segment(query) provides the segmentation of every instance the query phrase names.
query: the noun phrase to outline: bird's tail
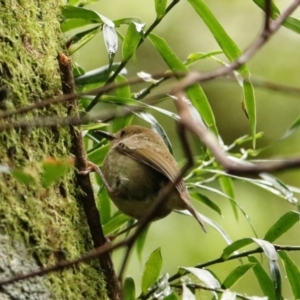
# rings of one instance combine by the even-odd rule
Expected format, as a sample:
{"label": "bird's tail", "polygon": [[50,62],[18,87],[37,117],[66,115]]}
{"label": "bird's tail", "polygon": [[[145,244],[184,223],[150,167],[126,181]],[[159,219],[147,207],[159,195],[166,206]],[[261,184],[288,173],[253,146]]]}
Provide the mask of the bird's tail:
{"label": "bird's tail", "polygon": [[207,232],[203,222],[200,215],[197,211],[192,205],[190,201],[184,197],[181,197],[184,202],[185,202],[186,206],[189,211],[197,221],[200,225],[205,233],[206,232]]}

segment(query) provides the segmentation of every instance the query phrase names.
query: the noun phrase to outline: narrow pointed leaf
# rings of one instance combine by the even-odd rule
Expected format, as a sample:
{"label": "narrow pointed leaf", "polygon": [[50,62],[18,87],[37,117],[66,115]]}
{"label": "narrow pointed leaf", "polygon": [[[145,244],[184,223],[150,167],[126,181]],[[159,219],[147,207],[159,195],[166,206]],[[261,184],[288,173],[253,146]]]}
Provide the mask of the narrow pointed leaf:
{"label": "narrow pointed leaf", "polygon": [[[129,115],[119,118],[114,119],[112,124],[113,128],[113,132],[116,132],[126,126],[130,124],[131,124],[134,115],[133,114],[129,114]],[[125,86],[118,87],[116,90],[116,96],[122,98],[129,98],[131,97],[131,93],[130,86],[128,85],[123,85]],[[121,83],[127,83],[127,79],[123,76],[121,75],[117,75],[115,82],[117,85]]]}
{"label": "narrow pointed leaf", "polygon": [[[211,32],[223,51],[230,61],[233,61],[241,55],[241,51],[229,36],[213,14],[208,7],[204,1],[200,0],[187,0],[192,5],[195,10],[205,23]],[[239,70],[244,76],[248,77],[249,73],[247,68],[244,64]]]}
{"label": "narrow pointed leaf", "polygon": [[111,20],[100,14],[95,11],[83,8],[81,8],[69,5],[67,5],[62,7],[62,14],[64,18],[69,19],[82,19],[88,21],[88,20],[93,21],[99,22],[101,24],[106,24],[112,27],[114,26],[114,24]]}
{"label": "narrow pointed leaf", "polygon": [[246,246],[254,242],[253,241],[251,238],[245,238],[235,241],[229,245],[225,248],[224,249],[222,254],[221,257],[225,260],[233,253],[241,248]]}
{"label": "narrow pointed leaf", "polygon": [[275,294],[274,286],[272,281],[262,266],[257,259],[253,256],[249,256],[248,258],[249,262],[254,263],[255,263],[255,265],[252,269],[261,288],[264,294],[264,295],[268,297],[268,300],[277,300]]}
{"label": "narrow pointed leaf", "polygon": [[264,240],[266,240],[270,242],[273,242],[286,232],[299,221],[300,213],[295,211],[290,211],[285,214],[269,229],[264,238]]}
{"label": "narrow pointed leaf", "polygon": [[44,187],[48,187],[52,184],[56,182],[65,174],[66,174],[69,169],[69,163],[66,161],[52,160],[50,160],[43,163],[43,172],[41,176],[41,180]]}
{"label": "narrow pointed leaf", "polygon": [[[235,195],[233,182],[232,181],[230,177],[226,176],[222,176],[218,178],[219,182],[224,193],[230,197],[231,199],[235,199]],[[231,205],[234,212],[235,217],[238,221],[238,210],[236,205],[231,201]]]}
{"label": "narrow pointed leaf", "polygon": [[[290,29],[299,34],[300,32],[300,21],[297,19],[292,17],[288,17],[283,23],[282,25],[287,28]],[[271,3],[272,10],[271,17],[272,19],[276,19],[280,14],[280,11],[273,1]],[[259,6],[262,10],[265,10],[265,0],[253,0],[253,2]]]}
{"label": "narrow pointed leaf", "polygon": [[289,136],[290,135],[300,127],[300,115],[292,124],[289,128],[285,133],[282,138],[285,138]]}
{"label": "narrow pointed leaf", "polygon": [[148,224],[140,234],[137,238],[136,243],[137,254],[140,261],[142,261],[142,255],[146,240],[147,235],[150,227],[150,224]]}
{"label": "narrow pointed leaf", "polygon": [[84,74],[77,77],[75,77],[75,82],[77,86],[87,85],[92,84],[98,84],[106,82],[109,77],[111,71],[114,71],[119,67],[120,63],[115,63],[111,65],[113,66],[106,65],[102,67],[95,69],[85,73]]}
{"label": "narrow pointed leaf", "polygon": [[218,206],[211,200],[206,196],[202,194],[193,192],[194,193],[190,193],[191,198],[196,200],[204,204],[216,212],[220,215],[222,215],[222,213],[220,207]]}
{"label": "narrow pointed leaf", "polygon": [[103,225],[103,230],[105,235],[107,235],[115,232],[127,223],[130,218],[130,217],[120,213],[114,215],[107,223]]}
{"label": "narrow pointed leaf", "polygon": [[135,285],[134,281],[132,277],[126,277],[124,283],[123,290],[123,294],[124,300],[134,300],[136,299],[135,292]]}
{"label": "narrow pointed leaf", "polygon": [[121,25],[126,24],[128,25],[134,22],[137,23],[141,23],[141,20],[139,18],[133,17],[128,17],[130,18],[125,18],[114,20],[115,27],[119,27]]}
{"label": "narrow pointed leaf", "polygon": [[88,160],[91,161],[97,165],[102,165],[104,159],[109,150],[109,145],[107,144],[108,145],[101,146],[94,149],[88,153]]}
{"label": "narrow pointed leaf", "polygon": [[16,169],[11,172],[11,173],[14,178],[21,183],[30,186],[34,186],[36,183],[35,179],[32,175],[25,171],[21,169]]}
{"label": "narrow pointed leaf", "polygon": [[241,265],[239,266],[229,273],[229,274],[225,279],[222,285],[222,288],[227,289],[231,287],[237,282],[251,269],[252,269],[255,264],[251,263],[249,263],[247,264]]}
{"label": "narrow pointed leaf", "polygon": [[167,5],[167,0],[155,0],[155,9],[156,11],[157,19],[161,19],[165,14],[165,10]]}
{"label": "narrow pointed leaf", "polygon": [[[194,106],[198,111],[206,124],[216,135],[218,132],[216,125],[215,120],[211,107],[205,94],[199,84],[195,84],[190,87],[186,89],[187,96]],[[176,55],[169,46],[166,41],[154,34],[150,34],[148,37],[154,46],[160,54],[165,61],[169,68],[173,71],[179,71],[188,72],[188,68],[184,64]]]}
{"label": "narrow pointed leaf", "polygon": [[279,255],[282,260],[283,261],[288,280],[289,283],[294,297],[294,299],[300,299],[300,272],[299,268],[295,262],[290,258],[286,252],[280,250]]}
{"label": "narrow pointed leaf", "polygon": [[134,55],[141,38],[141,32],[138,31],[136,26],[134,23],[130,23],[128,27],[127,31],[125,35],[123,43],[122,52],[123,60],[126,61],[127,61]]}
{"label": "narrow pointed leaf", "polygon": [[243,89],[244,101],[247,112],[248,117],[249,119],[251,132],[252,138],[252,145],[254,149],[256,146],[256,125],[257,121],[256,114],[256,107],[255,96],[253,87],[251,83],[247,81],[243,81]]}
{"label": "narrow pointed leaf", "polygon": [[111,205],[110,199],[108,195],[107,190],[106,188],[103,188],[98,192],[98,196],[99,210],[102,224],[106,224],[111,218]]}
{"label": "narrow pointed leaf", "polygon": [[182,267],[180,268],[184,269],[193,274],[204,283],[207,287],[214,288],[220,288],[220,285],[217,279],[208,271],[203,269],[191,267]]}
{"label": "narrow pointed leaf", "polygon": [[253,238],[251,239],[260,246],[263,250],[265,254],[268,258],[270,260],[277,260],[278,258],[277,252],[274,246],[269,242],[261,239]]}
{"label": "narrow pointed leaf", "polygon": [[160,248],[159,248],[152,252],[147,261],[145,265],[142,277],[142,284],[141,288],[144,295],[147,293],[149,288],[152,287],[159,277],[162,265],[162,259],[161,252]]}
{"label": "narrow pointed leaf", "polygon": [[61,24],[61,28],[62,32],[67,32],[79,28],[77,29],[81,30],[86,26],[99,27],[100,22],[92,20],[80,19],[68,19]]}
{"label": "narrow pointed leaf", "polygon": [[[231,38],[229,36],[213,14],[209,8],[203,0],[188,0],[195,10],[205,23],[209,29],[220,46],[224,53],[230,61],[234,61],[241,55],[241,51]],[[245,105],[248,113],[251,131],[252,135],[253,145],[255,147],[256,122],[255,99],[252,84],[249,82],[244,82],[243,86],[243,90]],[[244,63],[238,70],[238,71],[242,78],[249,78],[250,74],[248,68]]]}
{"label": "narrow pointed leaf", "polygon": [[72,37],[70,45],[68,49],[70,54],[73,54],[88,42],[99,32],[99,28],[97,27],[77,34]]}

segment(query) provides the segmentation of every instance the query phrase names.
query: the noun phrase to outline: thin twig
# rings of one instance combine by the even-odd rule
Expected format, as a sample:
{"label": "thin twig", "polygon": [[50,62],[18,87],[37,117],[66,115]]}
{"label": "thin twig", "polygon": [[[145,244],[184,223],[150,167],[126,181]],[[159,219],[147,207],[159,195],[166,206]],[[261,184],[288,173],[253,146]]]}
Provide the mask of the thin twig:
{"label": "thin twig", "polygon": [[[71,101],[76,98],[78,98],[90,95],[96,95],[99,93],[105,93],[115,89],[121,87],[128,85],[138,84],[144,82],[144,78],[136,77],[123,82],[117,84],[113,83],[94,89],[84,92],[76,93],[72,93],[59,96],[55,98],[51,98],[43,100],[27,106],[21,107],[15,110],[11,111],[6,111],[0,112],[0,120],[8,117],[14,115],[20,115],[26,113],[35,109],[41,109],[53,104],[62,103],[66,102]],[[159,72],[151,75],[152,78],[157,79],[161,79],[162,77],[167,78],[176,77],[182,77],[186,76],[187,72],[168,72],[162,71],[164,72]]]}
{"label": "thin twig", "polygon": [[272,1],[270,0],[265,0],[265,18],[264,31],[268,32],[270,29],[270,22],[272,15]]}
{"label": "thin twig", "polygon": [[[95,248],[102,246],[107,243],[102,229],[99,212],[96,206],[93,188],[90,179],[88,175],[81,175],[79,172],[87,169],[87,160],[80,126],[75,127],[71,125],[70,128],[70,134],[72,146],[71,152],[73,153],[76,159],[75,161],[75,165],[77,172],[75,174],[75,185],[79,188],[77,193],[75,194],[77,199],[83,206]],[[121,299],[120,287],[117,280],[112,260],[109,253],[106,253],[99,257],[99,263],[103,273],[106,283],[106,287],[109,299],[116,300]],[[75,84],[72,69],[71,59],[66,60],[64,55],[59,55],[58,58],[61,75],[62,87],[63,92],[67,94],[74,94],[75,90]],[[69,104],[68,109],[68,115],[78,117],[78,107],[77,100],[73,99]]]}
{"label": "thin twig", "polygon": [[257,40],[253,42],[243,54],[233,62],[225,66],[219,68],[213,71],[205,73],[191,72],[172,89],[171,94],[175,95],[181,92],[190,86],[198,82],[202,82],[206,81],[222,76],[228,75],[230,74],[252,58],[257,52],[278,30],[289,15],[293,13],[296,8],[300,5],[300,0],[294,0],[280,16],[275,20],[271,22],[268,31],[263,30]]}
{"label": "thin twig", "polygon": [[[186,286],[191,288],[194,289],[198,289],[210,291],[222,294],[228,291],[227,289],[213,288],[198,284],[190,283],[191,284],[186,284]],[[238,298],[245,300],[251,300],[254,298],[252,297],[248,297],[238,293],[234,292],[231,292]],[[182,288],[182,285],[178,284],[175,284],[170,286],[177,288]]]}
{"label": "thin twig", "polygon": [[[258,248],[251,250],[232,255],[225,259],[222,256],[216,259],[200,264],[194,266],[194,268],[200,268],[198,269],[208,268],[206,267],[229,261],[234,260],[246,257],[253,254],[263,253],[264,252],[262,248]],[[282,251],[300,251],[300,246],[280,245],[274,245],[274,247],[277,252]],[[190,273],[190,272],[186,270],[183,272],[181,268],[180,271],[169,278],[169,282],[172,282]],[[155,293],[156,289],[152,289],[149,293],[142,295],[139,296],[138,299],[145,300]]]}

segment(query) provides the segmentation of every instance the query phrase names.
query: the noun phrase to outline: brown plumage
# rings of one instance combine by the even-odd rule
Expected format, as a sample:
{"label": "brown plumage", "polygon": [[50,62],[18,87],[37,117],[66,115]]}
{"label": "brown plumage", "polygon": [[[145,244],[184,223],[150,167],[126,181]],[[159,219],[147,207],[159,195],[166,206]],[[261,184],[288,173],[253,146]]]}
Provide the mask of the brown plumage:
{"label": "brown plumage", "polygon": [[[160,196],[164,192],[164,188],[170,181],[174,182],[179,173],[177,163],[160,136],[151,130],[141,126],[130,125],[122,129],[113,135],[105,135],[111,140],[110,149],[103,163],[103,174],[109,186],[108,192],[115,205],[124,213],[139,220],[147,211],[156,198]],[[189,200],[189,195],[183,180],[180,180],[169,195],[163,201],[154,214],[153,220],[159,219],[165,217],[173,210],[183,210],[188,209],[204,230],[203,224],[199,216]]]}

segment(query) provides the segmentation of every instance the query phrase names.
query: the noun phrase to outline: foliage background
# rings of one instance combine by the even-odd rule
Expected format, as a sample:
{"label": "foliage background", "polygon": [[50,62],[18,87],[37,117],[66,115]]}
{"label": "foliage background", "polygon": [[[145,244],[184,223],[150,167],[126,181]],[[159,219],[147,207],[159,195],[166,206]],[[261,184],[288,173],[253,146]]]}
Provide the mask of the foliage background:
{"label": "foliage background", "polygon": [[[170,216],[151,225],[143,255],[142,263],[155,248],[161,247],[164,261],[163,272],[175,273],[178,266],[190,266],[219,257],[226,243],[212,228],[205,234],[198,228],[198,224],[191,218],[172,213]],[[263,139],[258,140],[258,148],[268,146],[260,157],[282,156],[286,155],[290,156],[299,154],[299,131],[282,141],[278,141],[290,125],[299,116],[299,95],[277,92],[257,87],[255,91],[257,102],[258,131],[264,131]],[[262,48],[248,64],[253,78],[276,82],[284,85],[299,86],[299,75],[300,67],[299,52],[300,40],[299,35],[282,27],[276,35]],[[180,1],[153,32],[166,39],[173,51],[184,60],[191,52],[208,52],[219,48],[209,31],[187,1]],[[248,121],[241,108],[241,91],[236,83],[224,78],[201,84],[213,109],[221,136],[226,144],[230,144],[237,138],[250,132]],[[245,49],[259,34],[263,23],[263,13],[252,1],[228,0],[206,0],[208,5],[228,33],[241,49]],[[259,238],[263,237],[268,228],[285,212],[296,208],[286,201],[247,183],[235,181],[236,199],[248,214]],[[102,0],[86,7],[97,11],[112,20],[130,16],[138,17],[149,26],[155,18],[154,1],[138,0]],[[249,225],[243,216],[236,220],[228,201],[211,193],[204,193],[222,208],[223,218],[201,205],[195,204],[199,211],[220,223],[233,240],[254,236]],[[148,40],[138,49],[135,63],[131,62],[126,66],[130,77],[135,76],[137,72],[143,70],[148,74],[169,69]],[[98,37],[86,45],[74,56],[86,71],[109,63],[101,32]],[[261,295],[261,291],[250,271],[233,289],[253,295]],[[182,156],[172,120],[158,114],[154,114],[171,137],[176,157],[180,160]],[[127,268],[126,274],[132,276],[138,281],[141,276],[142,264],[134,253]],[[276,242],[282,244],[299,244],[299,223]],[[277,175],[287,184],[299,186],[299,171],[286,171]],[[239,265],[238,261],[224,263],[221,270],[218,265],[211,268],[223,280],[233,267]],[[215,62],[203,60],[192,68],[196,70],[206,71],[218,67]],[[281,10],[291,2],[288,0],[274,1]],[[172,81],[158,88],[156,92],[168,92]],[[300,266],[300,254],[290,253],[295,262]],[[122,249],[114,254],[115,261],[122,259]],[[293,297],[285,285],[282,293],[287,297]],[[163,108],[172,109],[172,102],[161,103]],[[115,61],[121,61],[121,49],[115,56]],[[293,16],[300,17],[299,10]],[[133,86],[133,91],[138,88]]]}

